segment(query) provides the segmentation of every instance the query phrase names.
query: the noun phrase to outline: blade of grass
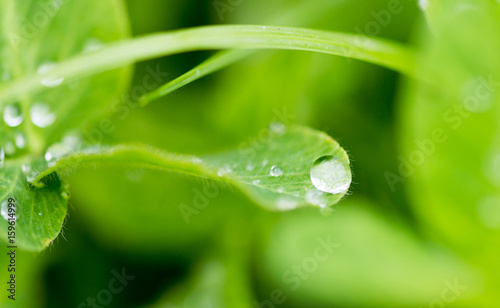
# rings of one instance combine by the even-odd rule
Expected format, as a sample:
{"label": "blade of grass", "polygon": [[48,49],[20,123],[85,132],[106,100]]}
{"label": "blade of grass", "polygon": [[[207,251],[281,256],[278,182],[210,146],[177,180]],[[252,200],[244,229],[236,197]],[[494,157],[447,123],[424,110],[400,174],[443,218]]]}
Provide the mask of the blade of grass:
{"label": "blade of grass", "polygon": [[140,106],[145,106],[150,102],[163,96],[165,96],[178,89],[188,84],[214,72],[232,64],[242,59],[252,52],[248,50],[230,50],[219,52],[209,58],[186,73],[150,92],[141,97],[139,101]]}
{"label": "blade of grass", "polygon": [[409,49],[396,43],[384,40],[366,37],[362,38],[358,35],[297,28],[266,26],[238,25],[208,26],[150,35],[112,44],[93,53],[83,54],[60,63],[51,70],[43,74],[24,77],[0,87],[0,100],[3,104],[27,93],[39,92],[45,88],[41,82],[46,79],[53,80],[63,78],[67,81],[79,77],[95,74],[148,59],[190,51],[220,49],[279,49],[311,51],[342,56],[361,60],[384,66],[409,75],[415,75],[415,61],[413,52]]}

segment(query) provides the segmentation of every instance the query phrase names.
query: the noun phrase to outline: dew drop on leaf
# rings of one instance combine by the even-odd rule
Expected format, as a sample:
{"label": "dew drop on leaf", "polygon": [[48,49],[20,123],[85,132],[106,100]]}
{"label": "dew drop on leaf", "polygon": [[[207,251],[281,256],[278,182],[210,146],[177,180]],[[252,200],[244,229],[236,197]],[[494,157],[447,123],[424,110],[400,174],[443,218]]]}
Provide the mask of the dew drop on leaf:
{"label": "dew drop on leaf", "polygon": [[6,155],[12,156],[13,155],[16,153],[16,148],[14,144],[10,141],[7,141],[4,145],[4,150]]}
{"label": "dew drop on leaf", "polygon": [[[41,84],[47,87],[54,87],[60,85],[64,80],[64,78],[42,78],[40,82],[41,82]],[[37,73],[41,75],[42,74],[48,73],[55,65],[55,63],[53,62],[43,62],[37,69]]]}
{"label": "dew drop on leaf", "polygon": [[22,123],[24,118],[23,117],[20,106],[17,104],[10,104],[12,105],[8,105],[4,108],[3,117],[3,118],[7,126],[12,127],[16,127]]}
{"label": "dew drop on leaf", "polygon": [[314,162],[310,172],[311,181],[316,188],[321,191],[333,194],[346,193],[351,183],[351,174],[349,166],[336,156],[328,155],[319,158]]}
{"label": "dew drop on leaf", "polygon": [[85,53],[86,52],[91,52],[96,51],[102,48],[103,46],[103,42],[96,38],[90,38],[84,43],[83,50],[81,50]]}
{"label": "dew drop on leaf", "polygon": [[48,126],[52,124],[56,119],[56,118],[55,114],[51,112],[49,107],[46,103],[34,103],[30,110],[30,114],[31,120],[36,126],[43,128]]}
{"label": "dew drop on leaf", "polygon": [[24,136],[22,132],[17,132],[15,135],[15,142],[16,146],[20,149],[23,149],[26,145],[26,141]]}
{"label": "dew drop on leaf", "polygon": [[283,123],[279,122],[272,122],[270,125],[270,129],[274,134],[279,135],[283,135],[286,131],[286,127]]}
{"label": "dew drop on leaf", "polygon": [[1,146],[0,149],[0,167],[2,167],[5,159],[5,152],[3,148]]}
{"label": "dew drop on leaf", "polygon": [[3,201],[0,207],[0,213],[3,218],[8,221],[10,219],[17,220],[18,218],[15,206],[14,207],[10,207],[14,210],[9,213],[8,201]]}
{"label": "dew drop on leaf", "polygon": [[277,177],[283,175],[283,173],[282,169],[277,166],[278,165],[273,165],[270,170],[270,175],[274,177]]}

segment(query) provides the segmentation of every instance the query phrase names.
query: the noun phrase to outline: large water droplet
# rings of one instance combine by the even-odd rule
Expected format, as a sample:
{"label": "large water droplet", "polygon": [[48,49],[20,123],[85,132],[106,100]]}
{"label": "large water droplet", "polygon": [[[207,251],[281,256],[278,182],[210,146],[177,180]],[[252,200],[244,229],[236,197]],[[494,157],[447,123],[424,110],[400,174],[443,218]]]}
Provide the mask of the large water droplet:
{"label": "large water droplet", "polygon": [[337,157],[331,155],[327,155],[318,159],[314,162],[310,172],[311,181],[316,188],[321,191],[333,194],[346,193],[351,183],[351,174],[349,166]]}
{"label": "large water droplet", "polygon": [[278,165],[273,165],[270,170],[270,175],[274,177],[277,177],[283,175],[283,173],[282,169],[277,166]]}
{"label": "large water droplet", "polygon": [[3,117],[4,120],[6,124],[10,127],[15,127],[21,124],[22,123],[24,118],[19,105],[17,104],[11,104],[13,105],[8,105],[4,108]]}
{"label": "large water droplet", "polygon": [[31,121],[37,126],[43,128],[48,126],[52,124],[56,119],[56,115],[50,111],[50,109],[48,105],[44,103],[34,103],[30,110]]}
{"label": "large water droplet", "polygon": [[[41,82],[42,85],[49,87],[54,87],[60,85],[64,80],[64,78],[42,78],[40,82]],[[37,69],[37,73],[41,75],[47,73],[55,66],[55,62],[43,62]]]}

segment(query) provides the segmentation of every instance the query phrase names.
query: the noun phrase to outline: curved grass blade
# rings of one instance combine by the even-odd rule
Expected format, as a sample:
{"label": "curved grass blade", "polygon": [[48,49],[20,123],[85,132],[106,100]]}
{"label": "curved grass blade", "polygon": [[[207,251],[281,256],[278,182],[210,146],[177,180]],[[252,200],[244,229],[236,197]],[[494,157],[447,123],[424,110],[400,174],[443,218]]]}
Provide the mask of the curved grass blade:
{"label": "curved grass blade", "polygon": [[140,106],[145,106],[150,102],[163,96],[167,95],[176,90],[190,83],[221,69],[234,63],[242,59],[252,52],[248,50],[229,50],[227,51],[222,51],[217,53],[189,71],[175,79],[144,95],[139,101]]}
{"label": "curved grass blade", "polygon": [[95,74],[148,59],[190,51],[220,49],[277,49],[310,51],[336,55],[357,59],[384,66],[409,75],[414,75],[414,56],[412,51],[396,43],[380,39],[362,37],[358,35],[298,28],[267,26],[236,25],[226,26],[208,26],[150,35],[113,44],[94,52],[80,55],[71,59],[63,61],[44,74],[27,76],[16,81],[11,82],[0,88],[0,100],[2,104],[27,93],[39,92],[44,89],[42,81],[48,79],[52,80],[64,78],[65,82],[76,78]]}
{"label": "curved grass blade", "polygon": [[55,145],[47,150],[48,165],[39,165],[36,169],[41,171],[33,182],[34,186],[42,187],[44,178],[55,172],[86,165],[109,164],[120,166],[135,166],[181,173],[197,177],[206,178],[228,182],[240,190],[256,203],[270,210],[288,210],[304,206],[317,206],[323,208],[337,203],[345,194],[351,182],[351,173],[347,154],[335,141],[323,133],[302,127],[287,127],[275,124],[266,134],[269,138],[259,140],[246,146],[242,146],[238,149],[215,154],[198,157],[171,154],[149,146],[139,145],[120,145],[108,147],[82,147],[63,150],[62,145]]}

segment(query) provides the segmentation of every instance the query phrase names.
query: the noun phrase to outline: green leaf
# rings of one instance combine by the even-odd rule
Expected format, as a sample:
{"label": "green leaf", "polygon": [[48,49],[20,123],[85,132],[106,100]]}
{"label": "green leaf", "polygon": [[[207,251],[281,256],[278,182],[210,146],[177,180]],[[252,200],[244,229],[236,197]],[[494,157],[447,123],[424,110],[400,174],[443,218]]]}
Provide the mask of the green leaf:
{"label": "green leaf", "polygon": [[423,54],[419,59],[419,67],[428,76],[432,76],[432,85],[412,81],[407,89],[403,103],[400,139],[403,151],[400,162],[400,176],[409,182],[410,199],[418,218],[426,225],[429,236],[455,248],[463,257],[484,271],[484,275],[491,277],[484,292],[484,302],[498,302],[498,293],[495,287],[500,282],[499,251],[491,248],[500,246],[500,183],[499,176],[500,131],[498,125],[500,121],[500,66],[498,34],[500,30],[500,4],[494,1],[482,0],[456,0],[429,1],[429,9],[434,6],[437,10],[431,12],[434,35],[428,35],[426,30],[422,31]]}
{"label": "green leaf", "polygon": [[[44,187],[36,190],[27,180],[33,176],[33,172],[28,165],[24,165],[19,161],[7,161],[1,170],[0,177],[0,190],[1,210],[0,229],[7,230],[9,225],[14,224],[15,230],[15,238],[14,242],[9,242],[9,245],[18,246],[26,250],[38,251],[46,248],[59,233],[62,227],[66,214],[68,194],[67,190],[67,186],[62,184],[56,174],[52,175],[44,179]],[[8,232],[1,232],[1,239],[7,241]],[[9,203],[15,206],[15,213],[9,210]],[[11,202],[13,198],[15,201]]]}
{"label": "green leaf", "polygon": [[[69,82],[63,78],[39,78],[40,91],[35,95],[26,92],[10,101],[2,100],[0,110],[2,120],[0,124],[0,204],[4,205],[8,198],[15,198],[17,208],[16,245],[22,249],[38,251],[43,249],[54,240],[61,230],[66,212],[68,197],[67,186],[54,174],[44,179],[44,187],[35,187],[28,183],[36,167],[44,161],[42,156],[48,144],[60,139],[69,130],[82,128],[109,111],[114,99],[123,91],[130,77],[130,68],[122,68],[90,77],[75,79]],[[43,75],[57,63],[81,53],[90,54],[105,43],[122,39],[128,36],[128,26],[122,2],[118,0],[108,1],[68,1],[32,0],[26,1],[0,0],[0,54],[2,58],[0,65],[0,87],[4,88],[6,83],[15,83],[29,75]],[[7,221],[2,219],[0,225],[3,230],[7,230]],[[1,239],[6,241],[7,233],[2,232]]]}
{"label": "green leaf", "polygon": [[52,145],[47,151],[46,156],[49,160],[49,166],[43,171],[43,165],[37,165],[37,170],[42,170],[33,181],[34,186],[43,186],[44,179],[55,172],[84,165],[107,164],[122,166],[141,166],[147,168],[177,172],[197,177],[226,181],[238,188],[258,204],[270,210],[288,210],[303,206],[313,205],[323,208],[337,203],[346,193],[351,182],[351,174],[347,154],[336,142],[323,133],[301,127],[287,127],[278,123],[273,123],[270,129],[263,130],[255,142],[248,144],[242,143],[238,149],[199,157],[171,154],[149,146],[137,145],[121,145],[110,147],[97,146],[72,148],[63,144]]}
{"label": "green leaf", "polygon": [[56,80],[64,77],[69,81],[79,77],[95,74],[147,59],[190,51],[213,49],[283,49],[311,51],[348,57],[381,65],[412,75],[414,71],[414,61],[412,51],[396,43],[379,39],[364,37],[357,35],[288,27],[262,26],[236,26],[208,26],[159,34],[155,34],[129,40],[125,42],[114,44],[90,54],[82,55],[61,63],[45,74],[29,76],[0,88],[0,100],[9,101],[27,92],[39,92],[43,87],[41,83],[44,80]]}

